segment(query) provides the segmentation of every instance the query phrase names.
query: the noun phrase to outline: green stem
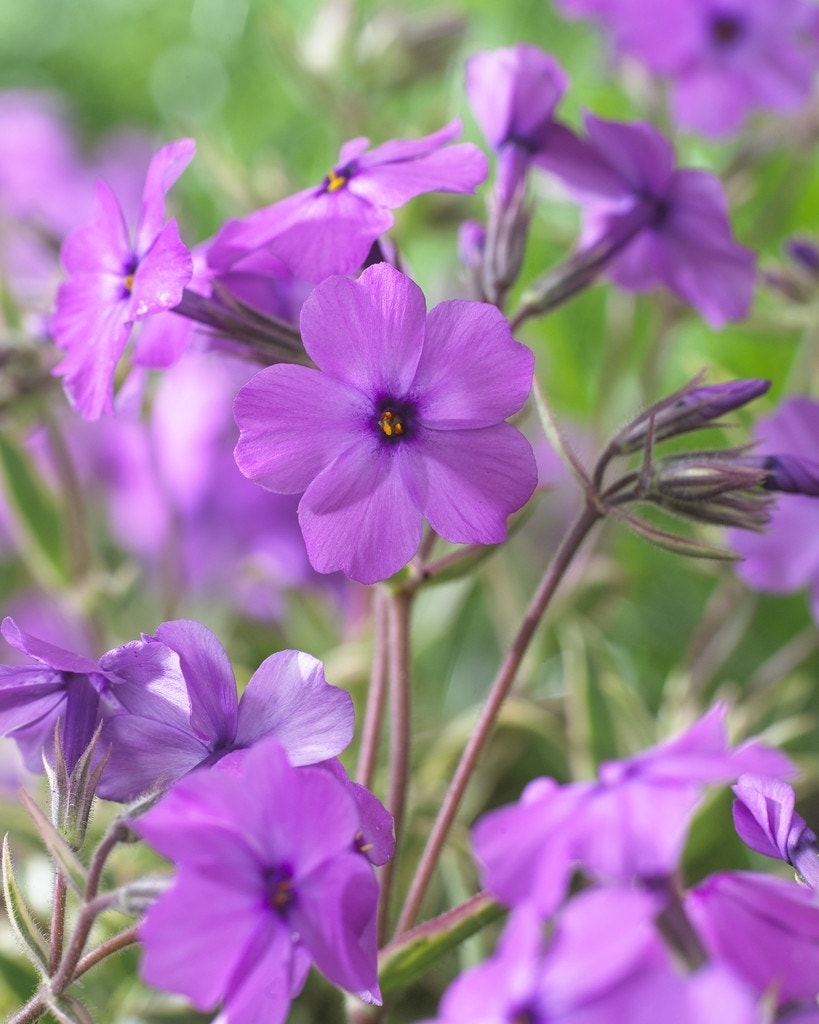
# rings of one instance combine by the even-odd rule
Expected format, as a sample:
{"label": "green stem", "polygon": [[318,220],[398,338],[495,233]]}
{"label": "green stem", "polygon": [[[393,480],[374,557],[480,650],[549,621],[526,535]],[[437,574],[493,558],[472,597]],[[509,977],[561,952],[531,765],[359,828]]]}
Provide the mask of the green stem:
{"label": "green stem", "polygon": [[387,639],[388,619],[387,595],[385,589],[378,587],[374,593],[374,644],[370,682],[367,695],[363,728],[356,773],[356,779],[359,784],[371,789],[375,773],[381,736],[387,689],[387,656],[388,644]]}
{"label": "green stem", "polygon": [[56,867],[55,872],[54,895],[51,920],[49,959],[49,972],[52,976],[56,971],[62,958],[64,937],[67,887],[66,881],[60,869]]}
{"label": "green stem", "polygon": [[478,722],[464,750],[419,862],[413,881],[399,918],[395,935],[400,935],[411,928],[416,919],[433,873],[476,765],[491,734],[501,706],[508,694],[537,627],[560,581],[593,525],[602,517],[603,513],[591,500],[587,500],[548,568],[534,596],[507,656],[494,681]]}

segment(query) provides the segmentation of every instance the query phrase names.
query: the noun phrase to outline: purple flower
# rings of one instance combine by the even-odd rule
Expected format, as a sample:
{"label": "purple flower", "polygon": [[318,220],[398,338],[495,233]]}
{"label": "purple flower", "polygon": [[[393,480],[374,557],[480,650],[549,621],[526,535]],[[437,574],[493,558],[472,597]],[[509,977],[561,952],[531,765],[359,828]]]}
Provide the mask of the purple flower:
{"label": "purple flower", "polygon": [[457,119],[435,133],[417,140],[393,140],[367,151],[369,140],[360,136],[344,144],[335,166],[320,183],[239,220],[229,221],[220,231],[208,255],[213,268],[225,269],[254,250],[266,247],[283,261],[295,275],[310,281],[320,281],[330,275],[352,273],[363,264],[372,243],[392,226],[394,218],[390,211],[429,191],[470,192],[487,177],[487,159],[477,147],[468,143],[445,147],[462,129]]}
{"label": "purple flower", "polygon": [[560,915],[549,948],[544,948],[541,920],[528,908],[520,908],[511,914],[494,957],[462,974],[443,996],[437,1024],[596,1024],[653,1020],[662,1005],[662,1019],[674,1024],[760,1024],[761,1016],[744,984],[722,967],[706,967],[688,977],[673,965],[654,927],[655,902],[642,893],[619,889],[589,890],[574,898]]}
{"label": "purple flower", "polygon": [[734,826],[741,839],[752,849],[766,856],[781,859],[792,865],[803,880],[814,889],[819,889],[819,853],[817,849],[817,837],[804,820],[794,809],[795,798],[793,788],[786,783],[774,778],[750,775],[742,775],[733,789],[737,797],[733,806]]}
{"label": "purple flower", "polygon": [[537,482],[534,457],[526,438],[503,420],[521,407],[530,389],[534,361],[531,352],[513,340],[507,322],[495,307],[459,300],[441,303],[427,315],[421,289],[389,265],[381,263],[366,270],[357,281],[336,277],[320,284],[304,304],[300,322],[305,348],[319,369],[281,364],[263,369],[238,394],[234,409],[241,434],[235,457],[241,471],[269,489],[283,493],[304,492],[298,511],[310,562],[320,573],[340,569],[363,584],[385,579],[403,567],[418,549],[424,516],[441,536],[455,543],[498,543],[506,538],[506,518],[529,499]]}
{"label": "purple flower", "polygon": [[678,867],[690,822],[706,785],[729,782],[745,772],[772,775],[788,775],[793,769],[787,757],[752,740],[731,750],[726,742],[725,705],[718,705],[682,734],[634,757],[601,764],[597,783],[583,782],[560,786],[548,779],[535,780],[525,791],[519,803],[490,812],[479,820],[473,832],[473,847],[483,870],[483,884],[508,905],[533,902],[544,916],[551,913],[563,898],[573,867],[579,865],[593,875],[607,880],[628,881],[636,877],[647,881],[672,875]]}
{"label": "purple flower", "polygon": [[661,6],[650,0],[615,0],[609,20],[619,48],[643,61],[652,70],[672,79],[672,111],[680,126],[718,137],[738,130],[751,110],[764,109],[788,112],[798,109],[809,98],[816,61],[816,7],[804,0],[664,0]]}
{"label": "purple flower", "polygon": [[194,621],[180,620],[160,624],[154,636],[132,642],[106,656],[103,663],[109,675],[117,681],[113,691],[122,709],[106,719],[101,742],[111,744],[111,754],[98,790],[100,796],[125,803],[159,783],[167,786],[198,766],[213,764],[230,753],[236,761],[238,753],[266,738],[275,736],[294,765],[312,764],[338,755],[352,739],[354,712],[349,694],[326,683],[321,662],[302,652],[284,650],[268,657],[253,674],[239,701],[234,674],[222,645],[206,627]]}
{"label": "purple flower", "polygon": [[547,149],[535,157],[537,164],[557,175],[585,208],[583,239],[585,248],[609,247],[613,254],[606,273],[621,287],[640,292],[662,285],[696,307],[713,328],[747,315],[753,297],[755,254],[739,245],[733,237],[724,192],[717,176],[698,169],[675,169],[673,147],[657,129],[645,122],[623,123],[608,121],[586,114],[587,145],[577,139],[573,153],[565,143],[555,151]]}
{"label": "purple flower", "polygon": [[477,53],[468,60],[466,70],[466,92],[474,114],[491,146],[498,154],[498,190],[501,203],[508,203],[523,177],[533,154],[550,144],[552,134],[562,130],[553,120],[554,110],[568,84],[565,73],[550,55],[530,44],[519,44],[515,46]]}
{"label": "purple flower", "polygon": [[138,934],[144,949],[141,973],[148,984],[185,995],[199,1010],[210,1011],[221,1001],[225,1024],[282,1024],[312,962],[335,984],[378,1001],[375,916],[379,890],[370,863],[353,848],[360,821],[354,800],[341,782],[319,767],[294,768],[275,739],[251,749],[238,771],[215,770],[190,776],[175,785],[154,808],[131,824],[148,842],[177,865],[174,885],[150,908]]}
{"label": "purple flower", "polygon": [[[802,494],[780,494],[771,515],[770,526],[765,534],[731,533],[731,547],[745,560],[736,564],[737,574],[753,589],[776,593],[786,593],[805,588],[809,588],[814,618],[819,621],[819,504]],[[783,476],[783,458],[792,459],[799,466],[798,479],[805,483],[804,477],[816,455],[816,438],[819,434],[819,402],[806,397],[786,399],[771,416],[757,422],[754,432],[759,441],[757,452],[778,457],[779,469],[772,482],[788,483]],[[798,480],[792,471],[789,477],[794,481]]]}
{"label": "purple flower", "polygon": [[819,904],[813,891],[786,880],[749,872],[732,872],[712,875],[688,893],[686,909],[713,960],[729,967],[746,981],[757,994],[775,994],[778,1005],[786,1004],[792,1000],[811,1000],[816,996],[819,973]]}
{"label": "purple flower", "polygon": [[57,722],[61,722],[61,740],[67,767],[72,768],[88,745],[101,718],[100,696],[108,684],[107,673],[101,665],[87,658],[72,653],[20,630],[12,618],[5,617],[0,628],[7,643],[34,660],[37,665],[0,665],[0,735],[8,734],[18,745],[29,771],[42,773],[44,755],[54,763],[54,735]]}
{"label": "purple flower", "polygon": [[59,289],[52,325],[55,343],[68,352],[54,372],[64,378],[65,391],[75,408],[87,419],[96,419],[104,412],[111,412],[114,373],[135,322],[178,305],[193,268],[191,255],[182,242],[174,219],[163,226],[165,195],[193,157],[194,140],[184,139],[165,146],[154,156],[147,174],[141,212],[133,243],[129,238],[122,210],[112,190],[102,181],[96,188],[97,213],[92,225],[78,229],[66,238],[61,255],[69,278]]}

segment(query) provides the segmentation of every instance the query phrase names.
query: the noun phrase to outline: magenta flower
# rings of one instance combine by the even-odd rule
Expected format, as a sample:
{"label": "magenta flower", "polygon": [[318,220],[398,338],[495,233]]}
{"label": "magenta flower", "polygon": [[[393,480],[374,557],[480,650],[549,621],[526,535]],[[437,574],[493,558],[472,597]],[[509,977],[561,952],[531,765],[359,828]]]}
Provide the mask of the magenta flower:
{"label": "magenta flower", "polygon": [[248,749],[263,739],[275,736],[294,765],[313,764],[338,755],[352,740],[354,712],[349,694],[326,683],[321,663],[306,653],[290,650],[275,653],[262,662],[238,700],[235,676],[222,645],[206,627],[194,621],[180,620],[160,624],[154,636],[135,641],[106,656],[104,663],[109,675],[116,678],[114,692],[121,709],[106,719],[101,743],[111,745],[111,753],[98,791],[100,796],[125,803],[158,784],[167,786],[198,766],[213,764],[227,755]]}
{"label": "magenta flower", "polygon": [[726,135],[739,129],[749,113],[760,108],[791,113],[808,100],[817,59],[816,43],[817,13],[815,5],[804,0],[665,0],[660,6],[652,0],[614,0],[608,19],[620,49],[644,62],[652,70],[671,79],[672,87],[671,103],[674,116],[680,126],[714,136]]}
{"label": "magenta flower", "polygon": [[568,78],[553,57],[533,45],[519,44],[515,46],[477,53],[468,60],[466,68],[466,92],[474,114],[492,148],[498,153],[498,190],[501,203],[508,203],[522,178],[534,153],[551,145],[566,130],[553,121],[554,111],[568,84]]}
{"label": "magenta flower", "polygon": [[385,579],[402,568],[419,548],[423,516],[440,535],[453,543],[499,543],[506,538],[506,518],[530,498],[537,480],[533,452],[522,434],[503,420],[521,407],[530,390],[534,356],[512,338],[507,322],[494,306],[457,300],[442,303],[426,314],[423,294],[413,282],[385,263],[367,269],[356,282],[339,276],[321,283],[304,304],[300,323],[305,349],[320,369],[280,364],[262,370],[238,394],[234,409],[241,434],[235,457],[241,471],[268,489],[283,493],[304,492],[298,512],[311,564],[321,573],[340,569],[363,584]]}
{"label": "magenta flower", "polygon": [[687,911],[712,959],[728,967],[745,979],[756,993],[773,995],[780,1006],[795,1000],[815,1001],[819,971],[819,905],[814,891],[789,881],[751,872],[725,872],[710,876],[688,893],[685,903]]}
{"label": "magenta flower", "polygon": [[253,747],[236,772],[218,768],[192,775],[176,784],[153,809],[131,824],[148,842],[177,865],[174,885],[150,908],[138,934],[144,950],[141,972],[147,984],[185,995],[199,1010],[210,1011],[222,1001],[221,1020],[228,1024],[282,1024],[292,1000],[300,991],[312,961],[336,985],[378,1001],[375,916],[379,889],[370,864],[354,847],[360,819],[350,792],[329,772],[318,767],[294,768],[275,739]]}
{"label": "magenta flower", "polygon": [[755,255],[734,241],[723,187],[715,175],[699,169],[675,169],[673,147],[658,130],[646,122],[622,123],[608,121],[586,114],[587,145],[577,140],[573,151],[566,145],[537,154],[534,162],[558,176],[584,207],[584,247],[610,247],[613,256],[606,272],[620,287],[639,292],[663,285],[696,308],[713,328],[746,316],[753,300]]}
{"label": "magenta flower", "polygon": [[369,140],[360,136],[343,145],[336,164],[322,182],[239,220],[230,221],[220,230],[208,255],[212,267],[223,270],[255,249],[266,247],[283,261],[296,276],[317,282],[331,275],[355,272],[364,262],[372,244],[394,224],[391,211],[417,196],[430,191],[471,192],[486,178],[488,167],[485,155],[471,143],[444,146],[462,131],[457,119],[435,133],[417,140],[393,140],[367,151]]}
{"label": "magenta flower", "polygon": [[481,818],[473,831],[473,843],[485,886],[508,905],[533,902],[544,916],[552,912],[564,895],[573,867],[581,866],[594,877],[625,882],[637,879],[656,880],[673,875],[678,867],[690,824],[706,785],[729,782],[746,772],[775,776],[791,774],[792,767],[787,757],[753,740],[732,749],[727,743],[724,705],[718,705],[685,732],[634,757],[601,764],[597,782],[573,783],[562,787],[549,779],[537,779],[526,788],[520,802],[491,812]]}
{"label": "magenta flower", "polygon": [[[744,560],[736,564],[736,572],[751,588],[772,593],[787,593],[804,588],[809,590],[813,616],[819,622],[819,504],[803,493],[783,493],[778,496],[776,507],[772,510],[769,528],[764,534],[736,531],[731,534],[731,546]],[[804,477],[806,469],[816,457],[816,438],[819,434],[819,402],[806,397],[786,399],[772,415],[756,422],[754,433],[759,440],[757,452],[768,455],[786,456],[793,460],[800,471],[794,482],[809,483]]]}
{"label": "magenta flower", "polygon": [[193,270],[191,255],[181,240],[175,219],[164,225],[165,195],[194,156],[194,140],[184,139],[165,146],[154,156],[147,174],[141,212],[133,243],[129,238],[122,210],[112,190],[103,182],[98,183],[96,196],[97,212],[94,222],[69,234],[62,248],[62,259],[70,278],[60,286],[52,326],[55,343],[67,353],[54,372],[64,378],[65,391],[75,408],[87,419],[97,419],[104,412],[112,412],[113,381],[116,365],[125,348],[134,322],[170,309],[179,303]]}
{"label": "magenta flower", "polygon": [[792,865],[802,879],[815,890],[819,888],[819,845],[816,835],[794,808],[795,798],[793,788],[788,784],[774,778],[743,774],[733,788],[737,798],[734,802],[733,813],[735,828],[741,839],[752,849],[766,856],[783,860]]}
{"label": "magenta flower", "polygon": [[2,623],[2,634],[7,643],[33,660],[35,665],[0,665],[0,735],[9,735],[18,745],[26,766],[30,771],[43,773],[43,755],[54,763],[54,736],[57,723],[61,722],[61,741],[67,766],[70,771],[88,745],[101,718],[101,694],[108,688],[109,678],[105,668],[88,658],[72,653],[20,630],[12,618],[6,617]]}

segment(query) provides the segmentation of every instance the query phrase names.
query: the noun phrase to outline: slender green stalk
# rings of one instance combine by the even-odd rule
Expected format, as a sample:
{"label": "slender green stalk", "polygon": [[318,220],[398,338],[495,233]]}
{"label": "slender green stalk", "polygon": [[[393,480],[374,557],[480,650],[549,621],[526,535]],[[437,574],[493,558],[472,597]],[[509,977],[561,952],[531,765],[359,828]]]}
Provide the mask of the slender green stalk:
{"label": "slender green stalk", "polygon": [[398,921],[396,935],[400,935],[414,925],[430,881],[472,775],[494,727],[500,708],[508,694],[537,627],[560,581],[590,530],[604,514],[588,499],[548,568],[534,596],[507,656],[494,681],[478,722],[464,750],[423,852]]}
{"label": "slender green stalk", "polygon": [[374,644],[370,681],[367,695],[363,728],[356,773],[356,781],[371,790],[377,763],[386,700],[387,684],[388,617],[387,592],[379,586],[374,592],[373,622]]}
{"label": "slender green stalk", "polygon": [[52,909],[50,936],[49,961],[49,972],[53,975],[57,969],[61,960],[63,951],[66,905],[67,883],[59,867],[55,867],[54,895]]}

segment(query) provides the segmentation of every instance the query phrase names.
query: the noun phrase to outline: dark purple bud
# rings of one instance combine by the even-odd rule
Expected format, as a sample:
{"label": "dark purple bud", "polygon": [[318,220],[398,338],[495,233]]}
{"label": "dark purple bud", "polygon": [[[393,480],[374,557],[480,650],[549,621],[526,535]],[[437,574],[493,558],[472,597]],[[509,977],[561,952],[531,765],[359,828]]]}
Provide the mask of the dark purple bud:
{"label": "dark purple bud", "polygon": [[795,262],[815,276],[819,276],[819,246],[807,239],[792,238],[785,244],[785,250],[788,256]]}
{"label": "dark purple bud", "polygon": [[770,455],[766,456],[752,457],[747,461],[752,461],[765,472],[762,484],[766,490],[810,496],[815,497],[819,496],[819,462],[791,455]]}
{"label": "dark purple bud", "polygon": [[770,387],[770,381],[756,378],[731,381],[721,384],[701,386],[702,372],[681,389],[645,410],[613,439],[610,447],[614,454],[625,454],[643,448],[650,431],[654,442],[709,426],[718,426],[720,417],[737,409],[766,393]]}

